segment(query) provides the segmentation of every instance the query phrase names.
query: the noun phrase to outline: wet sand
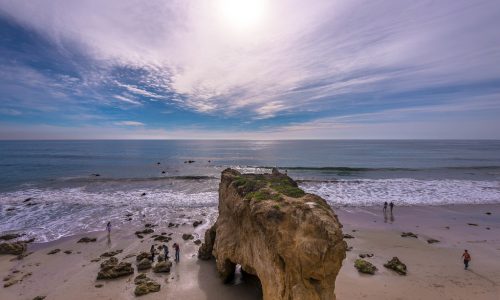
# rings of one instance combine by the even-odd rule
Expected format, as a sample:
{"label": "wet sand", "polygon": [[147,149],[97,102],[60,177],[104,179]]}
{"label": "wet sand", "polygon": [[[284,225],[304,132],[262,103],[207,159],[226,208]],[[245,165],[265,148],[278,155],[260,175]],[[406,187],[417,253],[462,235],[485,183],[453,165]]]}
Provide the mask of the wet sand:
{"label": "wet sand", "polygon": [[[352,250],[348,252],[336,284],[336,299],[499,299],[500,287],[500,205],[457,205],[453,206],[434,206],[396,207],[392,216],[388,212],[385,217],[381,208],[335,208],[346,234],[351,234],[355,238],[346,240]],[[97,232],[67,237],[54,242],[30,245],[28,251],[33,253],[20,261],[9,255],[0,256],[0,276],[4,278],[10,274],[19,279],[25,274],[32,273],[20,282],[5,288],[0,286],[0,299],[32,299],[36,296],[45,296],[49,299],[135,299],[133,279],[137,274],[112,280],[96,280],[100,262],[90,262],[106,251],[123,249],[122,253],[115,256],[121,260],[127,255],[149,250],[153,241],[148,234],[142,239],[137,238],[133,232],[143,228],[128,228],[124,225],[114,227],[110,240],[105,232]],[[181,260],[179,264],[174,263],[170,274],[156,274],[150,270],[146,271],[149,277],[161,284],[160,292],[144,295],[140,299],[259,299],[259,291],[255,284],[225,285],[221,283],[215,271],[214,261],[199,261],[196,256],[198,246],[192,242],[198,238],[203,239],[204,232],[216,218],[215,208],[206,210],[205,216],[187,211],[167,217],[165,222],[154,228],[155,233],[165,232],[172,233],[173,240],[168,243],[170,250],[174,241],[181,244]],[[379,268],[375,275],[359,274],[352,264],[361,253],[373,253],[374,257],[366,259]],[[402,276],[382,266],[395,255],[408,266],[408,276]],[[460,255],[467,248],[473,256],[469,271],[464,270]],[[167,228],[169,220],[178,220],[182,218],[187,223],[176,228]],[[97,237],[97,242],[85,244],[76,243],[82,236]],[[418,239],[399,236],[404,231],[410,231],[418,235]],[[193,233],[194,240],[183,241],[181,237],[183,233]],[[193,228],[192,220],[204,220],[203,225]],[[56,254],[46,255],[49,251],[58,248],[62,251]],[[427,244],[429,238],[438,239],[439,243]],[[135,257],[124,259],[135,266]],[[64,254],[64,250],[71,250],[72,254]],[[94,287],[98,283],[104,284],[101,288]]]}

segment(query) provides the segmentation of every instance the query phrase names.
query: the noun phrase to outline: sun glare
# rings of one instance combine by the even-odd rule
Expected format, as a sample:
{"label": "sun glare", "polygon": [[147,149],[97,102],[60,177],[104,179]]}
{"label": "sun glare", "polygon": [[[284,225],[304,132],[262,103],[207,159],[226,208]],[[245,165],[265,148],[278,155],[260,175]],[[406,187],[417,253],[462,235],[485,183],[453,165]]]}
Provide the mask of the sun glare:
{"label": "sun glare", "polygon": [[218,14],[224,23],[234,29],[242,30],[246,30],[254,28],[260,25],[263,20],[267,10],[268,0],[218,0],[217,5]]}

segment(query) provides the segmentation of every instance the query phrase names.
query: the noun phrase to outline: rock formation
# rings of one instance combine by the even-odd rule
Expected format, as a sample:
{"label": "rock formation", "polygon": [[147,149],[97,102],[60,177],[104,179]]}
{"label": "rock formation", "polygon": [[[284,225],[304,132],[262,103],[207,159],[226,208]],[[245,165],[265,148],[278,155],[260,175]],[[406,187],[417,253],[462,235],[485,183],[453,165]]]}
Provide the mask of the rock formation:
{"label": "rock formation", "polygon": [[407,269],[406,265],[399,260],[398,257],[393,257],[392,259],[385,264],[384,263],[384,267],[391,269],[395,271],[399,274],[402,275],[406,275],[407,273]]}
{"label": "rock formation", "polygon": [[21,255],[22,253],[26,251],[26,243],[20,242],[16,242],[14,243],[0,243],[0,254],[4,254]]}
{"label": "rock formation", "polygon": [[357,270],[361,273],[367,274],[374,275],[377,270],[377,269],[374,265],[367,261],[362,259],[356,259],[355,263],[354,265]]}
{"label": "rock formation", "polygon": [[236,264],[240,264],[244,273],[255,275],[260,279],[264,300],[295,299],[311,300],[320,299],[334,299],[335,280],[344,258],[347,245],[343,240],[341,226],[335,214],[325,200],[315,195],[305,194],[291,178],[274,170],[272,174],[240,174],[237,170],[227,169],[222,172],[219,190],[219,216],[214,226],[205,232],[205,241],[200,248],[198,258],[209,259],[214,255],[219,274],[225,281],[231,278],[234,274]]}
{"label": "rock formation", "polygon": [[134,269],[132,267],[130,263],[122,262],[118,263],[118,258],[112,257],[100,264],[100,269],[98,273],[97,279],[111,279],[129,275],[134,273]]}

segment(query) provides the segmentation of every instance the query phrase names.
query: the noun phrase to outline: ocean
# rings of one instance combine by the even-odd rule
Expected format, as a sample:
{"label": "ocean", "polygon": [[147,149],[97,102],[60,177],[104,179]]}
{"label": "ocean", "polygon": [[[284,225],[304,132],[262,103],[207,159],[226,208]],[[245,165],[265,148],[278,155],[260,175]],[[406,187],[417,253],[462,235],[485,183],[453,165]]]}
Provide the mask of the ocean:
{"label": "ocean", "polygon": [[[87,231],[102,230],[109,219],[115,224],[144,222],[144,218],[151,222],[166,222],[165,217],[179,211],[209,211],[216,214],[219,176],[222,170],[229,167],[245,172],[270,172],[272,167],[277,167],[296,180],[305,191],[318,194],[327,200],[333,207],[381,205],[384,201],[392,201],[397,205],[431,205],[500,203],[500,141],[422,140],[349,140],[250,141],[181,140],[175,141],[0,141],[0,232],[23,231],[41,241],[49,241],[65,236]],[[131,220],[125,219],[125,214],[131,214]]]}

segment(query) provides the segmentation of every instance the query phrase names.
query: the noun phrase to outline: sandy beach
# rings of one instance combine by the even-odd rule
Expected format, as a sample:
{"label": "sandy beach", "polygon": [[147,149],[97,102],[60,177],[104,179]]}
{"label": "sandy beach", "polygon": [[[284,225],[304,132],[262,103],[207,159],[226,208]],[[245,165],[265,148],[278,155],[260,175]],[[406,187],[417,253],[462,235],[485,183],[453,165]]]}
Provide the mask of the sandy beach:
{"label": "sandy beach", "polygon": [[[385,217],[381,208],[365,207],[344,207],[335,209],[343,226],[343,232],[354,237],[345,240],[352,249],[348,253],[336,282],[336,294],[338,299],[496,299],[500,293],[500,239],[498,235],[500,228],[500,205],[456,205],[452,206],[428,206],[396,207],[392,216],[388,211]],[[95,232],[68,237],[47,243],[31,244],[28,249],[29,255],[21,260],[9,255],[0,256],[0,275],[4,278],[11,276],[13,280],[22,280],[8,287],[0,288],[0,299],[32,299],[37,296],[44,296],[48,299],[135,299],[133,278],[138,274],[111,280],[96,280],[100,262],[90,262],[106,251],[122,249],[117,258],[131,263],[135,268],[135,257],[130,255],[149,250],[154,243],[150,233],[140,240],[133,232],[142,228],[129,228],[116,225],[109,240],[106,232]],[[161,291],[140,297],[146,299],[259,299],[259,291],[256,283],[246,283],[235,285],[221,283],[216,274],[214,261],[199,261],[196,256],[198,247],[193,241],[200,239],[216,215],[216,210],[209,210],[202,215],[185,212],[177,215],[173,214],[170,219],[185,221],[176,228],[167,226],[168,220],[154,228],[155,233],[172,233],[173,240],[168,243],[169,247],[175,242],[181,243],[181,263],[174,263],[170,274],[147,272],[148,276],[161,284]],[[371,254],[375,256],[366,259],[374,264],[379,270],[373,275],[359,274],[353,265],[359,254]],[[409,267],[407,276],[402,276],[382,266],[394,256],[396,256]],[[467,248],[472,256],[470,270],[464,270],[460,254]],[[96,237],[98,241],[91,243],[76,243],[83,236]],[[417,234],[418,238],[402,237],[400,233],[410,231]],[[184,241],[181,237],[184,232],[193,234],[194,240]],[[194,228],[191,221],[204,220],[202,225]],[[61,249],[57,254],[47,255],[52,249]],[[440,241],[432,245],[426,241],[431,238]]]}

